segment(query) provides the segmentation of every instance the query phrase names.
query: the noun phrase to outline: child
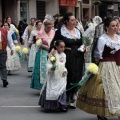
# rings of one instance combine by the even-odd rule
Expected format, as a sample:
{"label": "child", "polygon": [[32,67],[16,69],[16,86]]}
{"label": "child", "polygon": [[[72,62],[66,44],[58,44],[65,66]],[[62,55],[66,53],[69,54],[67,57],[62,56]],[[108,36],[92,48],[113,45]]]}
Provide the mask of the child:
{"label": "child", "polygon": [[47,65],[47,79],[45,87],[42,93],[41,94],[39,102],[39,105],[43,108],[47,110],[58,110],[58,109],[63,112],[67,112],[66,105],[66,83],[67,69],[65,67],[66,59],[66,55],[62,52],[64,52],[65,43],[61,40],[58,40],[55,44],[56,49],[56,53],[52,56],[54,58],[54,62],[52,61],[51,56],[49,57]]}

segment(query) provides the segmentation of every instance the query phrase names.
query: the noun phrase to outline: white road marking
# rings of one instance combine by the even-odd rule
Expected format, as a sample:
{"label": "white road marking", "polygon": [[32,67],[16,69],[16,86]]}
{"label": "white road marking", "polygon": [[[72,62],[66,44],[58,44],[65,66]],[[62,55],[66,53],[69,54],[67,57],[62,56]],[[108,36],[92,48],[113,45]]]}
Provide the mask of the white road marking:
{"label": "white road marking", "polygon": [[0,106],[0,107],[5,108],[36,108],[41,106]]}

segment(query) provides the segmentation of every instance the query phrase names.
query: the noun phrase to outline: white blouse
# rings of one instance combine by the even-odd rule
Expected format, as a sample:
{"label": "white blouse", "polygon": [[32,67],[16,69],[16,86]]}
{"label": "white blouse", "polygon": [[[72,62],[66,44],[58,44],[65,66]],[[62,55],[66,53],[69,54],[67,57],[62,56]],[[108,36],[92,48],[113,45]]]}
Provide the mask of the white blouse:
{"label": "white blouse", "polygon": [[109,53],[113,54],[117,51],[120,50],[120,36],[116,34],[114,35],[116,36],[118,40],[116,41],[112,40],[107,34],[103,34],[98,40],[97,46],[94,52],[94,57],[97,58],[103,59],[102,55],[104,50],[105,45],[108,47],[112,48],[110,49],[115,49],[113,50]]}
{"label": "white blouse", "polygon": [[33,43],[33,39],[35,35],[36,37],[39,31],[37,30],[32,30],[31,34],[30,35],[29,41],[27,42],[32,43]]}

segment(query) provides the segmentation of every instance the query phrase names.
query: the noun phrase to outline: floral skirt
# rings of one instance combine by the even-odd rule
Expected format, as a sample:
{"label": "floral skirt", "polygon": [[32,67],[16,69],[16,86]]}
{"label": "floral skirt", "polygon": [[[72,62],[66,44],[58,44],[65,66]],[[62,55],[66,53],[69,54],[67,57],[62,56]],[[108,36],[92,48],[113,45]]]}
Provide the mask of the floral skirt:
{"label": "floral skirt", "polygon": [[46,71],[47,59],[48,51],[44,50],[40,49],[42,50],[39,50],[36,54],[34,66],[34,70],[33,70],[31,82],[30,87],[34,89],[38,89],[41,90],[44,84],[44,81],[46,81]]}
{"label": "floral skirt", "polygon": [[58,100],[46,100],[46,86],[42,93],[40,97],[39,104],[42,108],[51,110],[55,110],[61,107],[62,106],[66,106],[66,92],[65,92],[61,95],[59,96]]}
{"label": "floral skirt", "polygon": [[[88,113],[103,116],[120,116],[120,108],[119,104],[120,104],[118,101],[114,102],[114,97],[116,101],[118,97],[120,100],[120,92],[119,88],[120,82],[120,69],[116,64],[115,62],[103,62],[99,64],[99,73],[97,75],[93,75],[90,79],[89,81],[88,81],[79,89],[78,94],[76,106],[80,109]],[[116,106],[117,107],[117,111],[116,108]],[[107,81],[109,82],[106,82]],[[110,91],[112,92],[109,92]],[[116,110],[116,113],[115,111]]]}
{"label": "floral skirt", "polygon": [[17,70],[21,68],[21,65],[19,56],[16,52],[15,50],[13,55],[11,55],[11,51],[9,47],[7,47],[7,60],[6,64],[7,70]]}

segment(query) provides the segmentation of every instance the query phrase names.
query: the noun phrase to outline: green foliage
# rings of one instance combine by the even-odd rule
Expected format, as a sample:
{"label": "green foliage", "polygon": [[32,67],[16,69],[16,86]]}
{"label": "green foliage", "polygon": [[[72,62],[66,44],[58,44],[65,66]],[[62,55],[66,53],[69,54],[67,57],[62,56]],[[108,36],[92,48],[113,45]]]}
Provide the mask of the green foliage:
{"label": "green foliage", "polygon": [[83,39],[83,43],[87,46],[89,46],[91,43],[91,39],[90,41],[89,37],[87,37],[83,36],[82,39]]}

